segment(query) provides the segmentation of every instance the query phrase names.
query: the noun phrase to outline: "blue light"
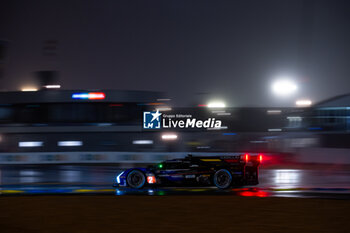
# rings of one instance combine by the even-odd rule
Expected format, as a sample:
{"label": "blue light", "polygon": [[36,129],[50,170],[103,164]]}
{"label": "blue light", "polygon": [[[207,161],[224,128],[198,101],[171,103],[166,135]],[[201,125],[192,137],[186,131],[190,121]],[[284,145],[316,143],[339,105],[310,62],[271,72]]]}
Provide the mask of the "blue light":
{"label": "blue light", "polygon": [[155,192],[151,189],[149,189],[148,192],[149,195],[153,195],[154,193]]}
{"label": "blue light", "polygon": [[309,130],[322,130],[322,128],[320,127],[310,127]]}
{"label": "blue light", "polygon": [[88,93],[73,93],[72,95],[72,99],[83,99],[100,100],[105,99],[105,93],[101,92],[90,92]]}
{"label": "blue light", "polygon": [[75,99],[89,99],[89,94],[87,93],[74,93],[76,94],[72,94],[72,98]]}
{"label": "blue light", "polygon": [[118,189],[116,189],[116,195],[119,195],[117,196],[122,195],[124,194],[124,192]]}
{"label": "blue light", "polygon": [[221,135],[228,136],[233,136],[238,134],[235,133],[224,133]]}

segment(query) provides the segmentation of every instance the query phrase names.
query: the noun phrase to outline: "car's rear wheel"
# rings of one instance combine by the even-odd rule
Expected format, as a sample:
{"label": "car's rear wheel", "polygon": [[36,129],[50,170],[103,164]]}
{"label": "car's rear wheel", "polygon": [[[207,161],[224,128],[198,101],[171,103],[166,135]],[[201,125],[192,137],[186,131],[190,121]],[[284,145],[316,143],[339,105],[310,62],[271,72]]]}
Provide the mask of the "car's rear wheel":
{"label": "car's rear wheel", "polygon": [[140,171],[138,170],[133,170],[128,174],[127,178],[127,182],[130,187],[140,189],[138,188],[142,188],[145,184],[146,179],[144,174]]}
{"label": "car's rear wheel", "polygon": [[232,182],[232,176],[230,172],[226,169],[219,169],[214,175],[213,180],[214,178],[214,183],[217,188],[224,189],[229,188]]}

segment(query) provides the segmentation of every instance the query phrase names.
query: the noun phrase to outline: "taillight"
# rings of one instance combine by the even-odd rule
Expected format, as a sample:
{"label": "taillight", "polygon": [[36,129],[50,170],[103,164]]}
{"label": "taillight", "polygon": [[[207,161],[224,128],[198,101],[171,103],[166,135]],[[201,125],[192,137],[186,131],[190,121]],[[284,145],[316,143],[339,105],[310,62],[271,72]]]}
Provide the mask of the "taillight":
{"label": "taillight", "polygon": [[259,162],[261,163],[263,159],[263,157],[260,153],[259,158]]}
{"label": "taillight", "polygon": [[248,163],[249,159],[250,159],[250,155],[247,153],[243,154],[242,155],[241,153],[240,158],[241,163]]}

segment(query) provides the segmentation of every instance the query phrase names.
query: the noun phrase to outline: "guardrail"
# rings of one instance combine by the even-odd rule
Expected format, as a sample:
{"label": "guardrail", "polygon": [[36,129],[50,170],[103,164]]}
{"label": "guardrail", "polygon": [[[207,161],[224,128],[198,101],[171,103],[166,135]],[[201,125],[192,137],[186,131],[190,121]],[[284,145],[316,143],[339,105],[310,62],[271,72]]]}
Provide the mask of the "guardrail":
{"label": "guardrail", "polygon": [[196,155],[206,156],[221,155],[233,155],[242,154],[237,152],[227,153],[202,153],[180,152],[111,152],[49,152],[47,153],[43,152],[38,153],[0,153],[0,165],[13,164],[76,164],[87,163],[85,164],[94,163],[124,163],[128,164],[133,163],[155,163],[174,158],[180,158],[185,156],[189,154]]}

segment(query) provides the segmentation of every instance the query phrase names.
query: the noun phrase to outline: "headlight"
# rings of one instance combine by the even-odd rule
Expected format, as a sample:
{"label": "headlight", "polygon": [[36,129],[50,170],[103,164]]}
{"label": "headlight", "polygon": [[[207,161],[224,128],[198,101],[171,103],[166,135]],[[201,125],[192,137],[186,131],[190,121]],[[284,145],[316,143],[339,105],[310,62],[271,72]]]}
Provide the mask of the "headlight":
{"label": "headlight", "polygon": [[119,185],[120,181],[120,176],[124,173],[122,172],[116,177],[116,181]]}

